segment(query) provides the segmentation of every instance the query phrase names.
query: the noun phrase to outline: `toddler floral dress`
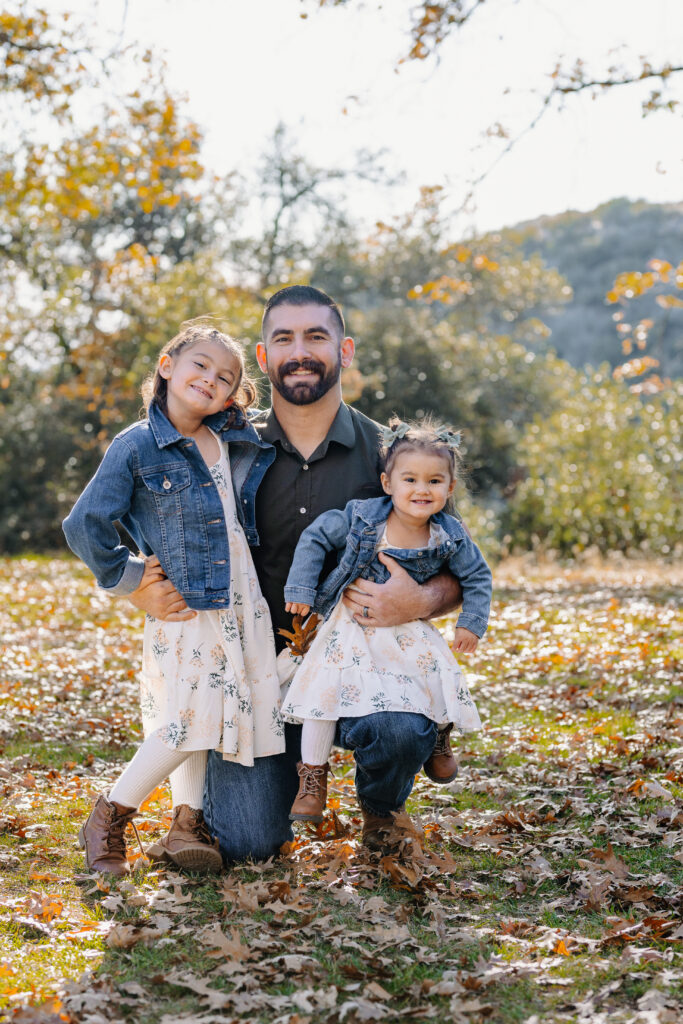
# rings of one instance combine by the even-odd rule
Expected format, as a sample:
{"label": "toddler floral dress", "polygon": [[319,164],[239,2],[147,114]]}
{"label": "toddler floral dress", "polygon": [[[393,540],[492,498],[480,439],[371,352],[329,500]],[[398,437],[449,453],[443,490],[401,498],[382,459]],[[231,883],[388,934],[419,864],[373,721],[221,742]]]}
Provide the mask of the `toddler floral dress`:
{"label": "toddler floral dress", "polygon": [[[382,711],[402,711],[422,714],[440,725],[452,722],[457,731],[464,733],[481,729],[480,718],[459,666],[445,639],[436,627],[424,620],[415,620],[397,626],[376,628],[359,624],[340,599],[327,620],[319,626],[310,648],[294,673],[282,707],[282,715],[289,720],[315,719],[334,720],[344,717],[359,717]],[[397,547],[388,544],[385,531],[376,549],[390,553]],[[284,652],[279,657],[281,679],[287,677]],[[441,529],[432,525],[431,547],[439,541],[435,531]]]}
{"label": "toddler floral dress", "polygon": [[211,749],[222,751],[223,759],[251,766],[256,758],[281,753],[285,748],[273,633],[269,610],[261,592],[248,545],[236,514],[227,447],[216,437],[221,452],[218,461],[209,468],[223,505],[229,542],[231,589],[230,607],[223,611],[201,610],[190,621],[166,622],[147,616],[144,630],[141,684],[141,705],[145,737],[158,730],[159,738],[172,749],[188,751]]}

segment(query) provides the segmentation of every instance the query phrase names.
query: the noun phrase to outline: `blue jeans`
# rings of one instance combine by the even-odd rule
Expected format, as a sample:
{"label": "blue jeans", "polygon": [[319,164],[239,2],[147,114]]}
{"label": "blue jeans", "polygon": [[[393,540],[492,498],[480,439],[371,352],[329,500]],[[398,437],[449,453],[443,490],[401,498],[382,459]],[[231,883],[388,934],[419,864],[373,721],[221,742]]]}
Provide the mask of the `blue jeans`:
{"label": "blue jeans", "polygon": [[[204,796],[204,816],[210,830],[219,840],[222,853],[228,861],[263,860],[277,854],[282,844],[293,838],[289,812],[298,788],[296,765],[300,757],[300,726],[286,725],[286,753],[257,759],[252,768],[225,761],[214,751],[209,751]],[[399,712],[379,712],[368,716],[339,719],[335,739],[336,744],[353,751],[356,764],[356,789],[360,806],[371,813],[387,816],[404,804],[413,786],[414,777],[432,752],[438,727],[423,715]]]}

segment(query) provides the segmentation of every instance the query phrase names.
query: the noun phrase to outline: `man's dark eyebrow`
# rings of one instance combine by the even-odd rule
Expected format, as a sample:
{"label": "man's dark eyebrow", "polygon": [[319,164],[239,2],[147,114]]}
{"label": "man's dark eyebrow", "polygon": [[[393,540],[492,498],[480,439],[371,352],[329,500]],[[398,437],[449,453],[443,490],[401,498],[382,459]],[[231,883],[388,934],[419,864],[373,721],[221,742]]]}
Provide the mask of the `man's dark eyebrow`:
{"label": "man's dark eyebrow", "polygon": [[[323,326],[315,326],[306,329],[304,332],[305,335],[319,334],[320,333],[324,334],[328,337],[333,337],[332,332],[327,328]],[[291,329],[277,328],[272,331],[271,336],[280,335],[290,336],[294,333]]]}

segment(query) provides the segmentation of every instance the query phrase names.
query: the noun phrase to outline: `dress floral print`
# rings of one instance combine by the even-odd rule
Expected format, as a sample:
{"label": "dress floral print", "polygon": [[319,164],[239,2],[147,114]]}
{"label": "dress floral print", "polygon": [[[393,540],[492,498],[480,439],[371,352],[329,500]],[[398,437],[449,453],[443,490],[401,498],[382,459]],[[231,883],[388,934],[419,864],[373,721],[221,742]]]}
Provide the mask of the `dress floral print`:
{"label": "dress floral print", "polygon": [[147,616],[144,633],[141,684],[141,703],[145,736],[155,731],[166,745],[178,750],[218,749],[225,759],[251,766],[256,758],[284,752],[284,730],[280,710],[280,693],[270,615],[258,583],[248,546],[236,514],[227,447],[220,443],[221,456],[209,469],[222,501],[229,539],[231,576],[231,605],[224,611],[199,611],[194,619],[183,622],[164,622]]}
{"label": "dress floral print", "polygon": [[[393,627],[365,627],[357,622],[341,600],[328,619],[320,626],[309,650],[295,672],[282,709],[283,715],[290,720],[315,719],[335,720],[342,717],[359,717],[381,711],[399,711],[419,713],[440,724],[451,722],[460,733],[481,729],[480,719],[458,663],[441,633],[427,621],[416,620]],[[286,673],[285,659],[280,654],[281,676]],[[384,537],[378,548],[389,547]]]}

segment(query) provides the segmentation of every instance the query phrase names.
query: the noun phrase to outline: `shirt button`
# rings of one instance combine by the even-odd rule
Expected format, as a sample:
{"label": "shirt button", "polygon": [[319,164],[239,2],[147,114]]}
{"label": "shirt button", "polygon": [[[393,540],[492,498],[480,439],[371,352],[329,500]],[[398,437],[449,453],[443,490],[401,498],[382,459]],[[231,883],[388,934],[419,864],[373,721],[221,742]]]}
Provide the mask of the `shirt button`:
{"label": "shirt button", "polygon": [[244,498],[246,499],[243,499],[243,503],[246,504],[248,503],[248,499]]}
{"label": "shirt button", "polygon": [[306,463],[305,462],[302,466],[303,471],[304,470],[308,470],[309,469],[309,465]]}
{"label": "shirt button", "polygon": [[305,514],[307,510],[306,509],[305,507],[301,507],[300,509],[300,513],[303,514]]}

